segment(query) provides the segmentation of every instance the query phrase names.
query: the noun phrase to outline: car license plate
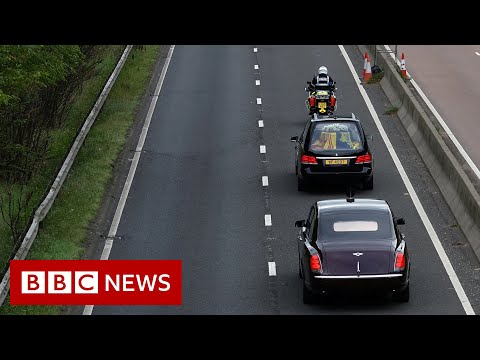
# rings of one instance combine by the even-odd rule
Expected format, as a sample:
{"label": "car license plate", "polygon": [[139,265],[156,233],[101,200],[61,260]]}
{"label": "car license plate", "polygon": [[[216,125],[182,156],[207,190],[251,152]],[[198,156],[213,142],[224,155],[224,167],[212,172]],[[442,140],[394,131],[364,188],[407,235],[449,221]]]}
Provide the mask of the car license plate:
{"label": "car license plate", "polygon": [[319,113],[320,112],[326,112],[326,108],[327,106],[326,102],[321,101],[323,102],[318,102]]}
{"label": "car license plate", "polygon": [[347,165],[347,159],[336,159],[332,160],[325,160],[325,164],[328,165]]}

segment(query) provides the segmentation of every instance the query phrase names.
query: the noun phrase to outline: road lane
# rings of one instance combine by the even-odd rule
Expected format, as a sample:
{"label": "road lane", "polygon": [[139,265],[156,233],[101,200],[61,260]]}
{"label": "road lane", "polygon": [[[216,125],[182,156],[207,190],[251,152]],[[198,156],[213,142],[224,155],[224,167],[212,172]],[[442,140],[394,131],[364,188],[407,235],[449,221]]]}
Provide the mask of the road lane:
{"label": "road lane", "polygon": [[[164,83],[109,259],[183,259],[183,306],[158,307],[122,306],[113,307],[95,306],[92,314],[464,314],[461,304],[363,100],[338,46],[256,46],[258,52],[253,51],[254,46],[176,46]],[[334,196],[345,197],[343,188],[330,187],[310,193],[298,193],[295,182],[292,136],[298,135],[307,118],[305,106],[305,82],[311,79],[321,63],[327,65],[338,84],[338,113],[354,112],[364,123],[367,133],[374,136],[372,147],[375,158],[375,183],[372,191],[358,191],[357,195],[388,199],[397,216],[406,218],[405,232],[412,254],[412,271],[411,300],[407,305],[376,300],[340,299],[331,304],[305,306],[302,301],[297,259],[294,221],[305,217],[309,206],[315,200]],[[389,105],[380,87],[371,86],[368,93],[395,148],[403,150],[398,154],[444,246],[464,241],[459,230],[452,226],[453,217],[400,122],[380,113]],[[477,294],[472,267],[480,267],[472,258],[472,250],[464,246],[445,249],[455,260],[454,265],[469,295]],[[357,54],[356,67],[363,66],[361,54]],[[348,46],[348,52],[354,56],[355,49]],[[478,298],[475,306],[478,313]]]}
{"label": "road lane", "polygon": [[256,120],[258,111],[255,101],[254,55],[249,47],[243,46],[176,46],[152,120],[143,151],[111,252],[110,259],[183,259],[183,305],[158,307],[146,306],[121,306],[115,307],[95,306],[92,314],[270,314],[276,312],[269,287],[268,263],[265,248],[265,209],[262,182],[263,169],[259,149],[259,128]]}
{"label": "road lane", "polygon": [[[404,184],[381,138],[343,57],[337,45],[327,46],[265,46],[259,48],[259,65],[263,70],[261,79],[264,103],[265,136],[267,147],[271,148],[269,177],[272,196],[272,215],[278,225],[275,229],[277,241],[274,250],[277,268],[280,313],[285,314],[333,314],[337,313],[370,314],[465,314],[443,266],[405,188]],[[396,215],[404,217],[407,224],[404,229],[412,254],[412,268],[411,301],[406,304],[384,302],[350,303],[332,304],[328,306],[303,306],[301,297],[302,283],[298,277],[297,248],[295,235],[297,230],[293,225],[295,220],[305,218],[309,206],[316,200],[345,196],[343,188],[327,187],[308,193],[299,193],[296,188],[296,179],[294,173],[294,149],[289,137],[299,134],[307,118],[304,102],[306,95],[303,89],[306,80],[310,80],[314,71],[321,65],[326,65],[337,83],[339,100],[337,114],[354,112],[363,122],[367,133],[375,136],[372,145],[375,162],[374,190],[357,192],[358,197],[382,198],[389,201]],[[384,104],[375,101],[375,106],[382,108]]]}

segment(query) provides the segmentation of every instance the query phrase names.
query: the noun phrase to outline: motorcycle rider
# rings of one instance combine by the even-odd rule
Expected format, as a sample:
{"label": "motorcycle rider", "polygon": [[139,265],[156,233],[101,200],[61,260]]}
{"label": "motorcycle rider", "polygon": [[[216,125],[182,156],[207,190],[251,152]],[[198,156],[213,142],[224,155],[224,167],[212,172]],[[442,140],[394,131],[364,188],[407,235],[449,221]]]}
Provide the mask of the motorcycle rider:
{"label": "motorcycle rider", "polygon": [[332,77],[328,75],[328,70],[326,66],[320,66],[318,70],[318,75],[314,76],[311,82],[312,85],[322,85],[329,86],[331,90],[333,90],[336,83],[335,82]]}
{"label": "motorcycle rider", "polygon": [[[318,70],[318,75],[315,75],[310,83],[306,89],[310,93],[315,91],[315,85],[322,85],[328,88],[330,93],[330,104],[332,108],[336,108],[336,98],[334,93],[336,89],[336,83],[331,76],[328,75],[328,71],[327,67],[322,65]],[[313,96],[309,98],[310,107],[309,112],[311,116],[315,109],[315,100]]]}

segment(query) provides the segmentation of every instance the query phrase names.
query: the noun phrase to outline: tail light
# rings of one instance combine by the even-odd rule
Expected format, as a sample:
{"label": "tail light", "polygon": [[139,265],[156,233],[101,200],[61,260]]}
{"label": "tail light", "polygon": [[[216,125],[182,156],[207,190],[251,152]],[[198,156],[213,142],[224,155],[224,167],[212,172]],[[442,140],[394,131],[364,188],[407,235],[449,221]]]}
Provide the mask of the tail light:
{"label": "tail light", "polygon": [[331,107],[335,107],[336,98],[332,96],[330,99],[330,103]]}
{"label": "tail light", "polygon": [[312,272],[317,273],[322,273],[322,265],[321,260],[319,254],[312,254],[310,258],[310,268]]}
{"label": "tail light", "polygon": [[302,155],[301,159],[301,163],[304,164],[318,164],[316,158],[314,156]]}
{"label": "tail light", "polygon": [[310,97],[309,100],[311,108],[312,107],[316,106],[315,105],[315,99],[314,97]]}
{"label": "tail light", "polygon": [[365,155],[358,156],[355,163],[357,164],[370,163],[371,163],[372,159],[370,153],[367,152]]}
{"label": "tail light", "polygon": [[405,268],[406,263],[405,256],[404,252],[397,251],[395,254],[395,264],[394,271],[403,271]]}

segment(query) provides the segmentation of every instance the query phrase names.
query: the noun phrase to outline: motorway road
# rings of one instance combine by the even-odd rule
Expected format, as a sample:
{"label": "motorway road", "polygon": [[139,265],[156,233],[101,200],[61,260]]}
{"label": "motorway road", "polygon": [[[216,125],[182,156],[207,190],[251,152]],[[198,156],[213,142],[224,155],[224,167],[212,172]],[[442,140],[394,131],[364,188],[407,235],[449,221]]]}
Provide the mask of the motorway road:
{"label": "motorway road", "polygon": [[[405,57],[406,69],[410,75],[420,87],[446,123],[475,165],[480,169],[480,151],[478,110],[477,105],[480,98],[480,45],[397,45],[397,55],[400,59],[403,51]],[[390,45],[391,50],[395,51],[395,46]]]}
{"label": "motorway road", "polygon": [[[92,314],[457,314],[466,314],[437,252],[359,91],[338,46],[258,46],[258,52],[253,51],[254,46],[209,46],[191,45],[175,47],[140,159],[109,259],[183,259],[183,304],[179,306],[95,306]],[[412,256],[411,301],[404,304],[374,299],[339,298],[333,303],[309,305],[302,304],[302,283],[298,276],[297,250],[295,220],[304,218],[314,200],[345,196],[343,189],[333,187],[306,193],[297,192],[294,170],[294,146],[289,137],[299,134],[307,119],[304,86],[321,64],[326,65],[337,82],[339,106],[338,113],[355,113],[364,123],[367,133],[373,135],[372,147],[375,160],[375,181],[373,191],[358,191],[357,196],[388,199],[396,215],[406,218],[404,230]],[[398,119],[382,113],[389,104],[380,88],[374,85],[368,88],[368,93],[388,135],[447,253],[476,313],[480,310],[478,296],[478,262],[455,224],[453,217]],[[360,75],[364,59],[355,46],[345,46]],[[265,226],[265,214],[271,215],[272,226]],[[268,262],[275,262],[276,273],[269,272]],[[262,176],[268,176],[268,186],[262,185]],[[260,153],[260,145],[266,145],[266,153]],[[265,127],[259,127],[258,120],[263,120]]]}

